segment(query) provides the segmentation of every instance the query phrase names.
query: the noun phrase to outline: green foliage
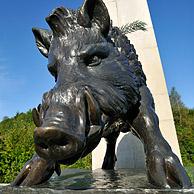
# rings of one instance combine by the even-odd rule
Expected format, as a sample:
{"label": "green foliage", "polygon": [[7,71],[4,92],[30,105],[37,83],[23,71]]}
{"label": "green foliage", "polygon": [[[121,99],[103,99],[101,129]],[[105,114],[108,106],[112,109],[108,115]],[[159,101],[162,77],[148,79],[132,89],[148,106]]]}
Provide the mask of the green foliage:
{"label": "green foliage", "polygon": [[194,166],[194,137],[194,133],[192,129],[190,128],[185,128],[178,126],[176,126],[177,132],[180,148],[183,161],[184,165],[187,166]]}
{"label": "green foliage", "polygon": [[92,169],[92,154],[90,154],[85,157],[79,160],[74,164],[68,166],[64,165],[63,164],[62,169],[67,168],[72,168],[76,169],[74,168],[83,169]]}
{"label": "green foliage", "polygon": [[147,31],[146,25],[147,25],[146,23],[138,20],[133,22],[122,26],[120,29],[124,35],[137,31],[141,30],[142,31]]}
{"label": "green foliage", "polygon": [[184,118],[181,118],[187,114],[187,110],[184,104],[181,99],[181,97],[177,91],[176,90],[174,86],[171,90],[169,97],[170,97],[170,101],[173,112],[174,120],[176,125],[182,125],[184,126],[183,120],[182,119]]}
{"label": "green foliage", "polygon": [[[8,183],[12,181],[19,172],[25,163],[31,158],[34,153],[33,138],[33,131],[35,127],[35,126],[32,120],[32,114],[31,110],[26,113],[17,113],[15,117],[11,118],[6,117],[1,123],[0,121],[0,183]],[[70,166],[63,166],[63,168],[82,168],[91,169],[91,155],[88,155],[88,156],[78,161],[74,164]]]}
{"label": "green foliage", "polygon": [[180,148],[181,153],[183,162],[185,166],[194,166],[194,109],[190,109],[185,106],[181,99],[181,97],[174,87],[173,87],[170,93],[170,100],[172,108],[174,119],[178,137]]}
{"label": "green foliage", "polygon": [[190,166],[185,168],[187,169],[186,170],[190,178],[192,183],[194,184],[194,166]]}
{"label": "green foliage", "polygon": [[0,124],[0,182],[10,182],[17,174],[23,166],[28,159],[32,157],[34,151],[33,144],[33,130],[35,126],[34,125],[31,118],[31,111],[26,112],[28,113],[20,113],[22,114],[17,113],[15,117],[10,119],[8,118],[4,119]]}

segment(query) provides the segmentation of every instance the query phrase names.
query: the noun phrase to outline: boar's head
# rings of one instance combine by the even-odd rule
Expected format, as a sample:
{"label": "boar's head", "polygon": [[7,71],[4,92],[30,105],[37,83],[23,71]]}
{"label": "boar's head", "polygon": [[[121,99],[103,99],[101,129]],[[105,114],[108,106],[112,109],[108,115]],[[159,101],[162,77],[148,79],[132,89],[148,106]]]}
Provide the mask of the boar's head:
{"label": "boar's head", "polygon": [[44,56],[48,58],[48,70],[54,76],[56,83],[53,89],[43,95],[42,103],[38,108],[33,110],[33,117],[37,127],[34,132],[35,149],[39,156],[44,158],[58,161],[65,164],[69,164],[74,162],[85,155],[96,147],[103,135],[103,132],[115,121],[119,119],[125,120],[126,116],[139,101],[139,96],[137,80],[129,64],[129,60],[117,47],[111,39],[111,28],[109,15],[107,9],[102,0],[86,0],[78,11],[74,11],[61,7],[54,10],[46,19],[52,31],[37,28],[33,28],[37,47]]}

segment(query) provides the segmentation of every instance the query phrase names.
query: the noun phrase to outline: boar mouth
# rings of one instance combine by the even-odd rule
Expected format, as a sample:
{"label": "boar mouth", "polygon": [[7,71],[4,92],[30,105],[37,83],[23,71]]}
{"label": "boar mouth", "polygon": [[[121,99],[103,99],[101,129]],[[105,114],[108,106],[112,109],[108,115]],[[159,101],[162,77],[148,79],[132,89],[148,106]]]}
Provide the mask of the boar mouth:
{"label": "boar mouth", "polygon": [[77,114],[79,118],[79,125],[76,130],[76,134],[70,131],[58,128],[53,126],[51,127],[42,127],[43,122],[39,119],[40,117],[39,112],[35,109],[33,109],[33,118],[36,125],[38,124],[37,128],[34,130],[34,134],[35,150],[39,156],[48,160],[62,161],[61,163],[65,164],[69,164],[74,162],[84,155],[89,142],[89,144],[94,141],[96,145],[99,143],[102,135],[103,124],[101,120],[101,112],[99,106],[97,102],[94,98],[89,88],[85,86],[85,88],[81,90],[78,94],[76,98],[76,106]]}

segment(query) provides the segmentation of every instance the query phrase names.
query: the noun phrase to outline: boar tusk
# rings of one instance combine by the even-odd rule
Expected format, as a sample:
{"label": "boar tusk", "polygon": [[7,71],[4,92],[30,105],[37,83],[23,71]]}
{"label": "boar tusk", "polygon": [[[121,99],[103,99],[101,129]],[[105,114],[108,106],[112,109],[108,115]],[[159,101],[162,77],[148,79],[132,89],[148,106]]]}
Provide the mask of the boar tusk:
{"label": "boar tusk", "polygon": [[87,105],[87,109],[88,109],[87,111],[90,123],[90,125],[101,125],[101,116],[100,109],[97,102],[94,98],[92,94],[91,96],[91,92],[87,86],[85,89],[85,94]]}
{"label": "boar tusk", "polygon": [[88,87],[85,87],[85,96],[87,111],[87,117],[89,121],[89,131],[87,135],[88,138],[95,138],[93,139],[100,137],[101,131],[102,133],[103,125],[101,118],[101,112],[99,106],[97,102],[93,96],[92,93]]}
{"label": "boar tusk", "polygon": [[32,117],[34,122],[36,126],[36,127],[40,127],[42,124],[40,117],[40,113],[38,112],[36,108],[35,107],[32,111]]}
{"label": "boar tusk", "polygon": [[55,171],[58,176],[60,176],[61,172],[60,164],[56,162],[55,165]]}

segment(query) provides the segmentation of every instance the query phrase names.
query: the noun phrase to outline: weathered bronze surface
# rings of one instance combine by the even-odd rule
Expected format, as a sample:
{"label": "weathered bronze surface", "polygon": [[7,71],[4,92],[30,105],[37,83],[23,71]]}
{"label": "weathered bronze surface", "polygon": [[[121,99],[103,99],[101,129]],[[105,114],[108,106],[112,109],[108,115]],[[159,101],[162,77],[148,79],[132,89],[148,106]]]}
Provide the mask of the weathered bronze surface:
{"label": "weathered bronze surface", "polygon": [[163,137],[160,131],[158,118],[155,112],[153,98],[146,84],[146,79],[134,47],[127,38],[117,27],[111,26],[108,11],[102,0],[86,0],[80,10],[74,11],[61,7],[54,10],[46,19],[52,31],[37,28],[33,28],[33,32],[36,40],[36,44],[41,53],[48,58],[48,70],[54,76],[56,83],[53,89],[43,95],[43,99],[41,104],[38,108],[33,110],[33,118],[37,127],[34,131],[34,139],[36,154],[23,168],[12,184],[14,186],[31,186],[44,182],[49,179],[55,170],[60,176],[60,164],[71,164],[90,153],[98,144],[103,136],[107,142],[107,149],[102,168],[105,169],[113,169],[116,161],[115,150],[115,143],[120,132],[126,132],[131,131],[143,142],[146,156],[147,174],[149,182],[161,188],[188,188],[191,184],[186,172],[180,162],[178,158],[172,151],[169,145]]}

